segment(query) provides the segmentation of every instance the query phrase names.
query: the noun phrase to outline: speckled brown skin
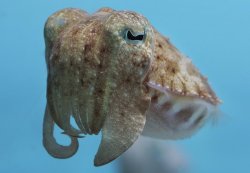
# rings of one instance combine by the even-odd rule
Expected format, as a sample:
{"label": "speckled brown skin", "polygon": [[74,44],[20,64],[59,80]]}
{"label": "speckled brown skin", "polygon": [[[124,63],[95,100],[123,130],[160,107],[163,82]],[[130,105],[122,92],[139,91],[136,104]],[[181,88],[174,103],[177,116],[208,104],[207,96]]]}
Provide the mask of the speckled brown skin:
{"label": "speckled brown skin", "polygon": [[155,35],[155,58],[153,62],[152,67],[148,75],[148,81],[162,86],[167,90],[176,94],[181,95],[193,97],[198,97],[206,100],[215,105],[220,102],[210,87],[208,83],[206,78],[201,75],[201,74],[192,63],[190,59],[181,54],[170,42],[167,38],[163,36],[158,32],[154,29]]}
{"label": "speckled brown skin", "polygon": [[170,42],[167,38],[161,35],[158,31],[154,30],[155,40],[154,60],[150,70],[145,81],[149,87],[149,91],[151,99],[151,103],[146,114],[146,123],[144,128],[143,135],[161,139],[176,139],[185,138],[191,136],[199,129],[210,119],[216,119],[218,112],[217,104],[221,103],[210,87],[207,81],[191,62],[191,60],[179,52]]}
{"label": "speckled brown skin", "polygon": [[[188,129],[198,129],[205,121],[198,116],[205,114],[206,104],[217,105],[218,99],[210,88],[206,80],[191,63],[187,58],[182,55],[172,46],[168,40],[157,32],[144,17],[134,12],[124,11],[116,11],[109,8],[103,8],[92,15],[78,9],[65,9],[58,12],[49,17],[46,23],[44,32],[46,47],[46,61],[48,70],[47,93],[47,103],[44,120],[43,143],[49,154],[58,158],[67,158],[76,153],[78,146],[77,138],[87,134],[97,134],[102,130],[102,140],[95,158],[94,164],[98,166],[108,163],[118,157],[132,145],[141,133],[145,135],[160,138],[168,138],[169,134],[164,132],[171,126],[174,136],[181,137],[188,135],[178,131],[183,127],[190,117],[195,117],[194,123],[188,123]],[[53,136],[53,129],[54,121],[71,139],[71,143],[68,147],[57,144]],[[169,116],[165,110],[169,108],[169,102],[173,105],[178,105],[169,100],[167,96],[170,92],[172,100],[184,101],[185,107],[181,107],[181,111],[176,113],[176,119],[169,121],[165,118]],[[69,120],[73,115],[79,129],[72,127]],[[198,103],[201,109],[194,107],[190,102]],[[128,30],[132,33],[133,38],[128,36]],[[157,135],[158,127],[162,134]]]}

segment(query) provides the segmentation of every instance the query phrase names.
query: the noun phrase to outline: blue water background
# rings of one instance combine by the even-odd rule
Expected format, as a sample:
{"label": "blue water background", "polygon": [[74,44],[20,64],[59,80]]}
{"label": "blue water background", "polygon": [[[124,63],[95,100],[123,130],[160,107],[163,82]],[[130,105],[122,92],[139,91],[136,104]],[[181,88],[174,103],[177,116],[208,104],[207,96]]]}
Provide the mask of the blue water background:
{"label": "blue water background", "polygon": [[192,173],[233,173],[237,172],[246,173],[250,172],[250,105],[249,101],[250,95],[250,0],[209,0],[205,1],[195,0],[153,0],[53,0],[0,0],[0,121],[0,173],[26,173],[41,172],[53,173],[57,172],[64,173],[72,172],[77,173],[115,173],[117,168],[117,161],[97,169],[93,165],[93,159],[99,144],[100,136],[90,136],[80,140],[80,147],[78,153],[72,158],[65,160],[54,159],[48,155],[42,146],[42,122],[45,103],[46,73],[44,54],[43,26],[48,16],[60,9],[67,7],[76,7],[84,9],[91,13],[104,6],[108,6],[117,9],[127,9],[136,11],[145,15],[158,30],[165,35],[185,54],[192,58],[195,65],[206,75],[218,95],[223,101],[221,108],[223,116],[216,126],[208,125],[192,138],[176,142],[178,146],[184,150],[188,156]]}

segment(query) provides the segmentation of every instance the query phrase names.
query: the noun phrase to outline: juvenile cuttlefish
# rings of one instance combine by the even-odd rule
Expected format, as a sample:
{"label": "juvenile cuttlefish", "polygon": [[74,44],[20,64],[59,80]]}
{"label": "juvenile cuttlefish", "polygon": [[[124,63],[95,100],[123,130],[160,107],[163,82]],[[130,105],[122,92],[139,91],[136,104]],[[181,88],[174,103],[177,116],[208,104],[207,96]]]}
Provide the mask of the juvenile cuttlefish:
{"label": "juvenile cuttlefish", "polygon": [[[49,17],[45,25],[44,34],[46,46],[46,60],[48,73],[47,84],[47,102],[43,126],[43,144],[49,154],[57,158],[68,158],[75,154],[78,148],[78,138],[87,134],[97,134],[102,130],[102,137],[100,146],[94,160],[95,166],[105,165],[118,157],[130,147],[137,139],[140,134],[162,139],[175,139],[189,137],[210,119],[216,116],[219,100],[210,87],[207,81],[192,64],[190,59],[181,54],[168,40],[152,27],[148,20],[140,14],[129,11],[118,11],[108,8],[103,8],[92,15],[79,9],[64,9],[55,13]],[[59,145],[53,135],[54,124],[58,125],[71,139],[71,144],[67,146]],[[69,121],[72,116],[75,120],[78,128],[73,127]]]}

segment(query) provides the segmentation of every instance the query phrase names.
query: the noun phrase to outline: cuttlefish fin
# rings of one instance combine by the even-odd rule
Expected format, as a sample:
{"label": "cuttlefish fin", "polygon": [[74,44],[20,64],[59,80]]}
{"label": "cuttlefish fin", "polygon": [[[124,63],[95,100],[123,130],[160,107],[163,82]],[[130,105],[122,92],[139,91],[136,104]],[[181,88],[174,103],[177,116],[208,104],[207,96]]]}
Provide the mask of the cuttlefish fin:
{"label": "cuttlefish fin", "polygon": [[63,159],[68,158],[72,156],[77,152],[79,144],[78,145],[78,141],[76,137],[68,136],[71,138],[71,142],[70,145],[66,146],[61,145],[57,143],[55,138],[54,137],[53,133],[54,129],[54,122],[50,114],[49,108],[47,104],[46,106],[45,115],[44,114],[43,131],[43,144],[47,152],[53,157]]}
{"label": "cuttlefish fin", "polygon": [[112,107],[110,107],[110,114],[107,116],[102,129],[102,136],[101,143],[99,147],[98,151],[95,157],[94,164],[96,166],[100,166],[108,163],[120,156],[123,153],[136,141],[138,137],[141,133],[144,127],[146,119],[145,115],[144,115],[146,107],[148,106],[148,100],[144,100],[145,102],[141,102],[141,107],[133,101],[123,104],[118,105],[119,102],[112,102]]}

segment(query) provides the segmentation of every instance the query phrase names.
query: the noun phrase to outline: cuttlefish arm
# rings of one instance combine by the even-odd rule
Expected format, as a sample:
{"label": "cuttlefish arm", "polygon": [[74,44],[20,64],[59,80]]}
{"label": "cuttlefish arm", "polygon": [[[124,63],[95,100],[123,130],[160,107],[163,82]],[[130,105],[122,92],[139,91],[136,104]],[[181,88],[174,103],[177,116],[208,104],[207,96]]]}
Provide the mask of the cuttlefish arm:
{"label": "cuttlefish arm", "polygon": [[141,93],[140,88],[136,89],[128,85],[124,85],[120,90],[114,92],[111,99],[112,105],[110,108],[110,114],[107,116],[102,129],[102,140],[95,158],[94,162],[95,166],[100,166],[110,162],[115,159],[128,149],[137,139],[143,130],[146,120],[145,112],[148,107],[151,99],[146,96],[142,97],[137,93]]}
{"label": "cuttlefish arm", "polygon": [[[63,31],[67,28],[72,26],[79,22],[84,20],[88,17],[88,13],[80,9],[72,8],[68,8],[59,11],[50,16],[46,22],[44,30],[44,35],[46,46],[46,59],[47,69],[49,73],[54,69],[50,65],[50,60],[55,56],[59,56],[55,52],[58,47],[58,43]],[[49,76],[47,80],[48,81],[47,92],[47,99],[48,103],[47,103],[50,107],[51,116],[57,125],[64,130],[66,134],[73,136],[80,137],[79,134],[84,132],[73,127],[70,123],[70,118],[72,114],[72,107],[70,103],[69,99],[63,99],[60,92],[62,91],[57,91],[60,84],[57,83],[54,85],[59,86],[55,90],[50,81],[56,80],[54,78]],[[78,118],[74,117],[77,123],[80,124]]]}
{"label": "cuttlefish arm", "polygon": [[71,142],[70,145],[66,146],[61,145],[57,143],[55,138],[53,134],[54,130],[54,122],[50,114],[50,112],[48,106],[46,106],[46,107],[43,124],[43,144],[47,152],[52,156],[56,158],[59,158],[63,159],[68,158],[75,154],[77,152],[79,144],[78,145],[78,141],[76,137],[68,136],[71,138]]}

